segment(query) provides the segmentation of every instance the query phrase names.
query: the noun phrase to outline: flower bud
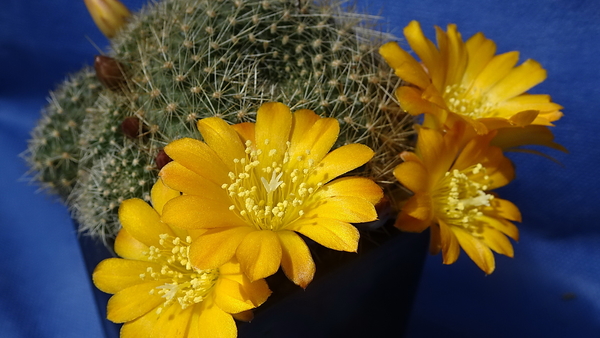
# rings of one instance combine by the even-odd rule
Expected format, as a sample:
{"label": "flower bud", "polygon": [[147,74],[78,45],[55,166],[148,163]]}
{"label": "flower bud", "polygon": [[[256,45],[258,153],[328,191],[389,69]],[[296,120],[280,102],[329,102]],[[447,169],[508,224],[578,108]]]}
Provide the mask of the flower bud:
{"label": "flower bud", "polygon": [[127,19],[131,14],[127,8],[118,0],[84,0],[85,3],[94,21],[98,27],[107,38],[112,38],[125,23]]}
{"label": "flower bud", "polygon": [[158,153],[155,159],[155,164],[156,162],[157,169],[161,169],[167,164],[173,160],[167,155],[163,149],[161,149]]}
{"label": "flower bud", "polygon": [[110,57],[99,55],[95,57],[94,64],[96,75],[98,79],[104,86],[110,90],[116,91],[122,88],[125,84],[125,78],[122,65],[116,60]]}
{"label": "flower bud", "polygon": [[123,121],[121,125],[121,130],[124,135],[130,138],[134,139],[138,137],[143,133],[142,128],[143,130],[143,126],[141,125],[141,121],[136,117],[128,117],[123,120]]}

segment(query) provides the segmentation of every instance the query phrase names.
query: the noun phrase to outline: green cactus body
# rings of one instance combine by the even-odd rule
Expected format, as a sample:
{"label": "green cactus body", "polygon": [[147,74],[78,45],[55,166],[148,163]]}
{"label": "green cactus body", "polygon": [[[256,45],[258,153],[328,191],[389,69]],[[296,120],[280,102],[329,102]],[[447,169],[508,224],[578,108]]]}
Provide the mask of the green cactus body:
{"label": "green cactus body", "polygon": [[88,111],[94,104],[103,88],[92,69],[86,68],[71,76],[54,91],[50,95],[49,103],[42,112],[42,117],[37,126],[32,132],[32,137],[29,143],[26,158],[34,174],[34,179],[41,183],[42,188],[47,189],[65,199],[69,196],[77,180],[81,155],[79,137],[82,131],[82,125]]}
{"label": "green cactus body", "polygon": [[[155,163],[156,154],[170,141],[183,137],[201,138],[195,126],[197,119],[218,116],[231,123],[252,121],[259,106],[264,102],[277,101],[296,109],[311,109],[323,116],[337,118],[341,128],[337,146],[349,143],[364,143],[375,150],[377,156],[361,171],[387,188],[394,182],[392,170],[399,162],[398,154],[409,147],[413,120],[400,109],[392,94],[399,82],[377,53],[378,46],[391,37],[372,29],[373,18],[343,11],[339,2],[323,2],[272,0],[255,1],[229,0],[168,0],[149,5],[133,18],[112,41],[110,56],[121,64],[125,80],[122,86],[112,91],[99,85],[87,70],[67,81],[53,95],[84,91],[77,102],[63,104],[64,98],[53,100],[30,142],[30,164],[38,173],[37,178],[46,185],[58,185],[64,180],[69,188],[57,189],[67,200],[82,229],[104,239],[114,236],[119,228],[116,212],[121,201],[131,197],[146,198],[158,172]],[[78,128],[72,135],[55,142],[51,133],[71,118]],[[69,149],[73,161],[64,160],[45,169],[43,164],[60,154],[60,149]],[[132,135],[124,136],[121,125],[125,119],[132,117],[139,122]]]}

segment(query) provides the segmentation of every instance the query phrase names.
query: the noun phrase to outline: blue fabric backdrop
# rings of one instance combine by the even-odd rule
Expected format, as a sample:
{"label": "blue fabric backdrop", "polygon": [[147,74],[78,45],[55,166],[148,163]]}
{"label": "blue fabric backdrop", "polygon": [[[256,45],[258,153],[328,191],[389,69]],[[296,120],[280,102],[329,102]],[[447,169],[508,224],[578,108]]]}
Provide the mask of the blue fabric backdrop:
{"label": "blue fabric backdrop", "polygon": [[[457,24],[464,38],[481,31],[497,43],[499,52],[519,50],[523,59],[537,59],[548,71],[548,79],[531,92],[551,94],[554,101],[564,106],[565,115],[554,130],[557,141],[570,149],[570,154],[552,153],[563,165],[558,165],[541,157],[519,154],[511,155],[517,166],[517,179],[499,192],[503,197],[517,203],[525,219],[520,226],[521,238],[515,245],[515,259],[497,257],[497,271],[486,277],[464,254],[453,266],[443,266],[439,256],[428,257],[409,326],[408,336],[485,337],[531,336],[542,337],[598,337],[600,333],[600,251],[599,196],[600,178],[595,167],[600,161],[600,119],[597,115],[600,107],[600,43],[600,2],[589,0],[500,1],[496,0],[357,0],[359,6],[374,14],[381,13],[390,30],[400,36],[403,28],[411,19],[419,20],[429,36],[433,38],[433,25]],[[18,155],[25,150],[29,132],[34,126],[49,90],[69,73],[91,63],[96,51],[90,40],[103,48],[107,43],[92,22],[82,1],[64,0],[2,0],[0,4],[0,154],[3,176],[0,182],[0,225],[2,235],[0,249],[0,329],[2,337],[101,337],[102,329],[76,236],[65,207],[21,179],[28,169]],[[142,0],[123,0],[131,9],[140,8]]]}

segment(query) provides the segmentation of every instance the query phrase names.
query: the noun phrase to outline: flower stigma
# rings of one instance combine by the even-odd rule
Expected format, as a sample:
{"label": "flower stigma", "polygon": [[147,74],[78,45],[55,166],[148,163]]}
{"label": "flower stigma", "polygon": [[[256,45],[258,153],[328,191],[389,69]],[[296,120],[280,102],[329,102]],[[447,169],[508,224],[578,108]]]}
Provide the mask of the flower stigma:
{"label": "flower stigma", "polygon": [[490,201],[494,199],[494,196],[485,192],[492,181],[486,173],[486,168],[479,164],[460,171],[456,169],[445,173],[445,177],[440,182],[434,194],[434,202],[439,213],[438,218],[450,225],[461,227],[476,236],[483,231],[482,223],[477,219],[483,215],[481,207],[490,206]]}
{"label": "flower stigma", "polygon": [[450,111],[462,115],[475,119],[494,116],[493,106],[482,97],[478,95],[469,92],[468,88],[460,84],[447,85],[444,91],[443,97]]}
{"label": "flower stigma", "polygon": [[316,184],[307,184],[308,179],[314,172],[316,167],[313,159],[309,158],[310,150],[303,151],[306,156],[297,156],[293,158],[289,151],[291,144],[288,140],[286,144],[286,149],[283,154],[279,154],[277,148],[268,149],[270,141],[266,139],[263,147],[255,146],[250,140],[246,141],[245,158],[234,159],[234,171],[228,173],[231,183],[221,185],[226,190],[232,203],[228,210],[235,212],[258,230],[279,230],[305,214],[304,209],[312,202],[311,196],[324,184],[320,182]]}
{"label": "flower stigma", "polygon": [[155,262],[161,265],[161,271],[154,271],[153,267],[148,267],[145,273],[140,274],[140,278],[144,280],[151,279],[156,280],[170,278],[171,282],[157,287],[151,290],[150,294],[159,293],[166,301],[156,310],[159,315],[165,308],[177,302],[183,310],[190,306],[203,301],[212,289],[219,276],[219,269],[214,269],[200,270],[193,267],[190,262],[189,257],[189,247],[191,243],[191,237],[189,236],[184,240],[178,237],[174,237],[167,234],[161,234],[159,243],[162,248],[158,248],[154,246],[150,246],[148,251],[143,253],[151,262]]}

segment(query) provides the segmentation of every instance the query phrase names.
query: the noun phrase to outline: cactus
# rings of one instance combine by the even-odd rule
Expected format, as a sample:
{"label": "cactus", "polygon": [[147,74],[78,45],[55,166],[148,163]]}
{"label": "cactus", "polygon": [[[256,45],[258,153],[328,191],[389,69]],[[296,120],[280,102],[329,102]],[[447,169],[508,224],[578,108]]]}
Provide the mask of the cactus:
{"label": "cactus", "polygon": [[339,120],[341,129],[338,145],[361,142],[376,150],[376,156],[360,173],[376,180],[392,195],[393,169],[400,161],[397,155],[410,146],[413,120],[400,109],[392,93],[399,81],[376,52],[380,44],[392,37],[374,29],[375,18],[344,11],[338,1],[232,0],[168,0],[148,5],[138,13],[113,37],[108,57],[96,61],[97,80],[88,68],[70,78],[51,94],[52,100],[30,141],[28,160],[42,186],[53,187],[66,200],[82,230],[105,240],[115,235],[120,227],[116,215],[119,203],[126,198],[147,196],[158,172],[155,160],[161,149],[172,140],[183,137],[201,138],[194,125],[198,119],[218,115],[231,123],[252,121],[259,105],[271,101],[283,102],[294,110],[305,108]]}
{"label": "cactus", "polygon": [[87,115],[86,110],[91,108],[96,100],[99,93],[103,88],[91,68],[86,68],[69,77],[54,91],[50,95],[49,103],[42,112],[42,117],[32,133],[32,137],[28,144],[27,161],[34,175],[33,179],[40,182],[42,188],[47,189],[65,199],[69,196],[76,182],[78,175],[81,152],[79,141],[79,137],[81,133],[83,121]]}

